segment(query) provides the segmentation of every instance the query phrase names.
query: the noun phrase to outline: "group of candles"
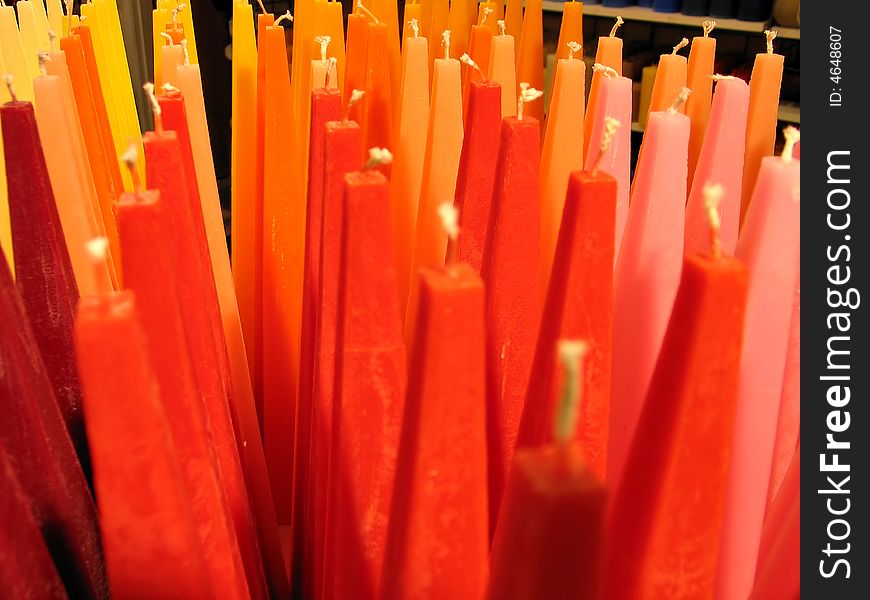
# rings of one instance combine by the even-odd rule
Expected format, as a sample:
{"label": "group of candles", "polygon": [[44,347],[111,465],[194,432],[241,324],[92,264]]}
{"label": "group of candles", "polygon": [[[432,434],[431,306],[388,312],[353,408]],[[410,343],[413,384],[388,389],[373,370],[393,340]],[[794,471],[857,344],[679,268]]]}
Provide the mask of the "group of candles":
{"label": "group of candles", "polygon": [[[401,25],[395,2],[376,0],[347,16],[347,37],[339,2],[297,0],[294,15],[257,14],[247,0],[233,0],[232,264],[226,247],[190,10],[176,0],[159,0],[153,14],[155,82],[146,86],[155,128],[141,136],[115,0],[92,0],[76,16],[58,0],[20,0],[15,8],[0,6],[1,101],[0,238],[0,481],[0,588],[11,597],[288,598],[797,598],[799,579],[795,539],[799,534],[799,149],[797,131],[788,128],[782,156],[773,156],[782,59],[769,44],[756,58],[751,82],[714,74],[713,24],[660,59],[635,178],[630,176],[631,81],[622,76],[621,18],[598,43],[591,89],[585,93],[581,3],[565,3],[549,106],[540,99],[543,76],[542,1],[408,0]],[[292,58],[287,56],[284,27],[293,27]]]}

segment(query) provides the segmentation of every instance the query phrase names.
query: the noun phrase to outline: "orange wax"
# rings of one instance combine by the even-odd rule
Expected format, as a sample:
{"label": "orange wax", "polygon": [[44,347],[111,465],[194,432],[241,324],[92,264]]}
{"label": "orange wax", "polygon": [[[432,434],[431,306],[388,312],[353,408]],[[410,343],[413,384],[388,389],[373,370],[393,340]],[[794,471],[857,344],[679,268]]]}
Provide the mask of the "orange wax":
{"label": "orange wax", "polygon": [[411,19],[416,19],[418,23],[418,35],[422,35],[422,5],[416,0],[406,0],[404,7],[403,26],[401,32],[401,44],[402,54],[404,57],[406,45],[406,40],[410,37],[415,37],[410,24]]}
{"label": "orange wax", "polygon": [[[648,113],[668,110],[687,83],[687,58],[677,54],[662,54],[660,58],[652,90]],[[685,112],[685,106],[678,107],[678,112]]]}
{"label": "orange wax", "polygon": [[175,72],[178,66],[184,64],[183,47],[174,43],[173,45],[166,45],[161,48],[162,62],[162,80],[155,82],[156,87],[160,87],[167,83],[177,87],[175,79]]}
{"label": "orange wax", "polygon": [[452,0],[450,4],[447,29],[451,30],[451,45],[450,49],[451,57],[458,58],[463,54],[468,53],[470,37],[470,29],[477,16],[478,8],[476,0]]}
{"label": "orange wax", "polygon": [[[483,1],[478,6],[477,21],[475,22],[479,25],[484,25],[491,31],[491,35],[498,35],[498,20],[503,20],[503,15],[498,15],[500,9],[502,13],[504,8],[501,2],[497,3],[492,1]],[[494,12],[484,18],[486,9],[490,9]]]}
{"label": "orange wax", "polygon": [[[471,29],[471,33],[469,45],[469,54],[472,60],[476,63],[483,74],[487,73],[489,67],[493,33],[489,27],[484,25],[474,25]],[[471,82],[481,80],[481,75],[477,70],[463,64],[463,112],[464,122],[467,123],[468,109],[468,101]]]}
{"label": "orange wax", "polygon": [[[521,35],[523,20],[523,0],[506,0],[504,18],[506,30],[506,34],[511,36],[518,41]],[[516,45],[515,52],[518,52],[519,44]]]}
{"label": "orange wax", "polygon": [[516,115],[517,107],[517,83],[515,65],[515,38],[510,35],[498,35],[492,37],[488,78],[501,86],[501,117],[511,117]]}
{"label": "orange wax", "polygon": [[[389,33],[386,23],[368,23],[365,83],[365,95],[362,99],[363,111],[361,124],[363,139],[363,160],[367,158],[369,149],[374,147],[393,148],[393,105],[392,84],[390,78],[390,69],[383,67],[390,62]],[[384,165],[380,168],[388,178],[390,173],[390,165]]]}
{"label": "orange wax", "polygon": [[569,50],[567,44],[573,41],[583,46],[583,3],[571,0],[562,4],[563,11],[558,42],[556,49],[556,60],[567,59],[569,55]]}
{"label": "orange wax", "polygon": [[[347,57],[343,91],[347,99],[354,89],[364,90],[368,68],[367,55],[368,42],[367,38],[369,30],[368,23],[368,17],[362,14],[355,13],[347,15]],[[348,119],[360,122],[363,108],[363,102],[357,102],[351,109]]]}
{"label": "orange wax", "polygon": [[424,31],[424,35],[429,39],[429,57],[430,79],[434,78],[434,59],[444,57],[444,51],[442,45],[442,34],[448,28],[449,10],[449,0],[431,0],[432,6],[429,26],[428,31]]}
{"label": "orange wax", "polygon": [[713,88],[713,81],[711,77],[713,73],[716,45],[716,39],[706,36],[693,38],[688,60],[687,86],[691,91],[684,110],[690,119],[690,131],[688,161],[688,189],[691,189],[695,170],[699,157],[711,109]]}
{"label": "orange wax", "polygon": [[390,88],[389,93],[393,98],[397,98],[400,92],[401,68],[400,36],[398,14],[398,2],[394,0],[374,0],[372,10],[387,27],[386,40],[386,62],[388,69]]}
{"label": "orange wax", "polygon": [[[524,12],[520,45],[517,56],[516,71],[517,85],[527,83],[533,88],[543,91],[544,87],[543,74],[543,31],[542,0],[528,0]],[[544,110],[544,102],[531,102],[526,108],[526,113],[543,124]]]}
{"label": "orange wax", "polygon": [[[614,69],[618,76],[622,76],[623,50],[623,40],[615,36],[616,25],[610,36],[598,38],[598,44],[595,58],[595,62]],[[584,125],[584,160],[588,158],[591,135],[593,125],[596,121],[596,114],[601,77],[605,75],[600,71],[595,71],[592,76],[586,109]]]}

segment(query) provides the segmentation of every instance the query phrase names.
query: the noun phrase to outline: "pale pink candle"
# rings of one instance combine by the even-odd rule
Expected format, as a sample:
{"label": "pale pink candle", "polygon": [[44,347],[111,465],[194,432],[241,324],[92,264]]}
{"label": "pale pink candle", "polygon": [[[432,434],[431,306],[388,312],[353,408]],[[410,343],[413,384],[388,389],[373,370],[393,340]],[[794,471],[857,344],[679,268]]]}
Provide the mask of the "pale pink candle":
{"label": "pale pink candle", "polygon": [[502,31],[501,35],[493,36],[491,44],[490,60],[487,78],[500,84],[502,92],[502,118],[515,116],[517,109],[516,91],[517,87],[515,61],[515,41],[513,36],[504,33],[504,23],[499,20],[499,26]]}
{"label": "pale pink candle", "polygon": [[690,121],[688,117],[670,109],[666,111],[651,113],[647,125],[644,143],[647,149],[642,155],[637,170],[625,232],[614,275],[613,349],[613,381],[610,435],[608,453],[607,480],[608,486],[616,484],[619,480],[667,326],[679,282],[683,259],[683,234]]}
{"label": "pale pink candle", "polygon": [[791,324],[793,296],[799,270],[800,216],[800,161],[793,160],[788,142],[782,157],[766,157],[762,159],[760,171],[737,245],[736,256],[747,264],[750,278],[746,312],[734,440],[715,598],[723,600],[743,600],[749,595],[753,583],[767,498]]}
{"label": "pale pink candle", "polygon": [[597,108],[590,131],[589,146],[585,169],[592,170],[598,158],[602,138],[605,128],[605,119],[609,117],[617,120],[621,124],[613,140],[598,164],[598,169],[611,175],[617,182],[615,249],[614,257],[618,257],[629,211],[631,142],[632,82],[628,77],[605,77],[601,78],[598,88]]}
{"label": "pale pink candle", "polygon": [[721,222],[719,234],[723,251],[727,254],[733,254],[736,246],[739,228],[742,187],[745,135],[749,98],[749,87],[741,78],[721,78],[716,85],[709,119],[686,208],[685,242],[686,252],[699,253],[708,251],[710,247],[710,229],[703,194],[704,184],[722,184],[723,193],[719,209]]}

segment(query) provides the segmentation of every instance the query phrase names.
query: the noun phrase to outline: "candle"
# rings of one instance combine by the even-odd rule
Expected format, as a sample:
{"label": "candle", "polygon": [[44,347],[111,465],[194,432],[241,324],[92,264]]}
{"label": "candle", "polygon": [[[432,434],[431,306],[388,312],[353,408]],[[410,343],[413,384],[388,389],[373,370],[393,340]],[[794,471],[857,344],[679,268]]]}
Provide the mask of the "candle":
{"label": "candle", "polygon": [[[524,11],[521,34],[516,66],[517,83],[528,83],[533,89],[544,90],[543,69],[543,27],[542,4],[541,0],[528,0]],[[529,116],[536,118],[539,122],[543,122],[544,112],[544,102],[538,102],[528,106]]]}
{"label": "candle", "polygon": [[580,362],[585,351],[584,342],[561,342],[559,350],[559,358],[566,373],[555,428],[556,443],[537,448],[518,448],[512,465],[503,507],[492,548],[492,573],[488,597],[494,599],[576,598],[596,598],[599,586],[599,570],[605,500],[604,486],[588,467],[580,445],[572,440],[582,381]]}
{"label": "candle", "polygon": [[442,37],[445,30],[448,30],[449,18],[449,0],[430,0],[432,5],[430,18],[428,29],[424,29],[424,34],[429,40],[429,56],[430,78],[434,79],[435,68],[434,63],[437,57],[450,58],[449,51],[445,53],[442,42]]}
{"label": "candle", "polygon": [[62,0],[46,0],[46,9],[47,13],[48,29],[59,36],[65,31],[63,24],[64,10],[62,6]]}
{"label": "candle", "polygon": [[512,458],[529,378],[540,314],[540,213],[538,177],[540,138],[538,121],[529,117],[503,119],[494,193],[481,273],[486,288],[487,364],[487,401],[489,438],[490,532],[494,530],[505,484],[506,475]]}
{"label": "candle", "polygon": [[427,141],[427,132],[430,113],[429,98],[428,42],[425,38],[415,36],[405,39],[403,50],[403,68],[401,94],[399,107],[395,159],[391,175],[391,196],[393,245],[399,285],[399,298],[407,298],[417,219],[417,211],[421,190]]}
{"label": "candle", "polygon": [[[336,60],[333,70],[331,87],[341,89],[344,81],[346,58],[345,44],[344,21],[341,3],[335,0],[324,2],[318,2],[315,6],[321,16],[323,32],[330,37],[330,53]],[[312,81],[312,88],[319,86],[316,82]]]}
{"label": "candle", "polygon": [[723,250],[727,253],[733,253],[737,243],[740,213],[740,201],[746,119],[749,99],[749,87],[741,79],[730,77],[718,78],[708,126],[704,138],[695,172],[696,178],[690,190],[686,208],[685,241],[686,252],[699,252],[709,248],[710,241],[703,195],[703,186],[710,182],[723,184],[723,196],[719,206],[721,226],[720,237]]}
{"label": "candle", "polygon": [[162,79],[159,80],[155,78],[155,84],[159,87],[166,83],[176,86],[175,73],[178,67],[184,63],[183,49],[181,45],[175,45],[169,44],[160,48],[162,56]]}
{"label": "candle", "polygon": [[[369,148],[376,147],[393,148],[393,107],[392,84],[390,80],[390,70],[383,65],[389,65],[390,57],[387,26],[384,22],[369,23],[365,84],[365,95],[362,100],[363,108],[361,127],[363,138],[363,153],[367,152]],[[383,165],[384,174],[389,177],[391,165]]]}
{"label": "candle", "polygon": [[576,437],[591,470],[599,480],[604,480],[606,464],[611,390],[611,330],[613,295],[614,232],[617,182],[605,172],[580,171],[570,175],[551,279],[547,290],[517,442],[520,447],[536,447],[550,443],[558,374],[557,351],[558,339],[566,338],[587,340],[585,399],[579,413]]}
{"label": "candle", "polygon": [[35,55],[31,59],[26,55],[22,39],[16,21],[15,9],[11,6],[0,5],[0,54],[2,54],[5,65],[6,73],[10,73],[16,83],[16,93],[21,101],[33,101],[32,78],[38,75],[38,71],[30,70],[31,61],[35,67],[38,63]]}
{"label": "candle", "polygon": [[[416,0],[406,0],[404,5],[403,22],[401,46],[404,65],[404,56],[406,52],[406,42],[409,37],[418,37],[422,31],[422,5]],[[416,20],[416,30],[411,24],[413,20]],[[428,48],[428,40],[427,42],[427,50]]]}
{"label": "candle", "polygon": [[79,295],[48,173],[32,105],[28,102],[13,101],[0,106],[0,119],[6,156],[15,155],[17,160],[7,161],[6,168],[12,237],[15,250],[16,283],[63,418],[80,460],[85,465],[89,464],[81,412],[81,391],[76,370],[73,334],[74,311]]}
{"label": "candle", "polygon": [[[512,36],[515,40],[521,36],[523,19],[523,4],[522,0],[505,0],[505,8],[504,17],[506,34]],[[518,52],[518,47],[514,50]],[[515,59],[517,58],[515,54]]]}
{"label": "candle", "polygon": [[583,3],[572,0],[564,3],[562,9],[562,16],[558,41],[556,48],[556,61],[568,58],[570,53],[568,43],[574,41],[582,47],[583,43]]}
{"label": "candle", "polygon": [[337,320],[335,389],[331,457],[329,467],[328,504],[324,558],[325,598],[378,598],[394,480],[406,383],[405,356],[390,236],[384,233],[389,226],[388,184],[381,172],[370,171],[345,175],[345,188]]}
{"label": "candle", "polygon": [[[454,0],[450,2],[447,27],[452,32],[451,49],[451,56],[457,58],[469,52],[469,48],[471,29],[472,25],[476,22],[478,7],[476,0]],[[395,2],[390,3],[395,6]]]}
{"label": "candle", "polygon": [[360,146],[360,129],[356,123],[346,120],[327,123],[325,129],[323,168],[324,174],[320,260],[320,274],[318,302],[316,313],[314,380],[310,436],[312,440],[310,471],[312,477],[304,520],[312,528],[306,539],[315,541],[304,548],[309,550],[313,564],[315,597],[319,597],[319,589],[323,579],[324,543],[329,485],[328,469],[332,447],[332,435],[336,355],[339,279],[342,272],[340,264],[343,212],[344,177],[346,173],[357,171],[362,167],[358,150]]}
{"label": "candle", "polygon": [[[32,324],[28,325],[24,292],[19,296],[4,257],[0,263],[0,355],[4,368],[0,381],[0,411],[13,417],[0,420],[0,451],[6,453],[61,576],[69,593],[89,598],[107,597],[108,592],[97,528],[97,515],[91,494],[67,432],[46,365],[40,357],[41,353]],[[4,127],[10,134],[12,121],[26,114],[27,104],[0,107]],[[17,150],[23,161],[31,145],[21,142]],[[28,271],[19,269],[18,291],[26,291],[22,284]],[[14,184],[20,177],[11,167],[9,183]],[[47,178],[43,173],[34,183],[47,185]],[[19,197],[17,188],[9,197],[14,201]],[[18,245],[25,258],[29,248]],[[35,195],[28,199],[32,202],[39,197]],[[13,211],[13,228],[17,215]],[[31,129],[35,131],[30,112]],[[4,487],[4,498],[10,490]]]}
{"label": "candle", "polygon": [[[374,4],[373,9],[375,14],[379,15],[387,28],[386,57],[387,61],[390,86],[390,94],[392,98],[398,98],[400,91],[402,61],[400,50],[400,43],[398,11],[398,2],[393,0],[373,0]],[[342,13],[339,8],[339,15]]]}
{"label": "candle", "polygon": [[756,55],[750,82],[750,90],[749,107],[746,128],[746,139],[741,210],[741,224],[745,221],[749,204],[753,196],[763,157],[773,154],[776,137],[776,127],[778,116],[778,107],[785,56],[773,53],[773,42],[777,31],[766,30],[765,34],[767,41],[767,51]]}
{"label": "candle", "polygon": [[0,526],[9,545],[4,550],[3,561],[0,565],[0,585],[11,597],[29,597],[66,598],[66,593],[38,527],[28,500],[20,486],[10,464],[4,448],[0,445],[0,484],[5,492],[0,500]]}
{"label": "candle", "polygon": [[[180,594],[193,598],[207,598],[212,583],[227,585],[227,578],[211,579],[216,573],[207,571],[206,562],[216,554],[214,548],[203,547],[197,538],[191,512],[200,506],[185,489],[179,465],[185,450],[170,440],[171,409],[165,412],[163,402],[173,400],[158,394],[137,312],[143,305],[135,302],[133,293],[126,291],[121,293],[105,293],[84,298],[76,319],[76,342],[81,358],[80,367],[86,398],[85,411],[94,462],[95,486],[99,501],[101,530],[112,593],[121,597],[141,595],[162,597]],[[154,527],[142,526],[143,519]],[[123,405],[116,401],[124,397]]]}
{"label": "candle", "polygon": [[[500,23],[501,31],[500,35],[493,36],[490,55],[490,61],[487,78],[499,84],[501,88],[502,100],[501,113],[502,117],[511,117],[516,115],[516,91],[517,87],[515,65],[515,52],[514,37],[504,33],[503,23]],[[508,9],[512,6],[508,3]]]}
{"label": "candle", "polygon": [[[478,6],[477,24],[481,26],[485,25],[490,31],[493,36],[498,34],[498,21],[504,19],[503,11],[504,6],[490,0],[488,1],[480,2]],[[474,35],[472,29],[472,37]],[[472,47],[471,42],[469,47]]]}
{"label": "candle", "polygon": [[39,34],[37,22],[36,13],[30,0],[21,0],[15,4],[18,20],[18,26],[25,53],[25,60],[31,77],[37,77],[39,73],[37,54],[41,51],[46,51],[50,49],[47,43],[47,37],[44,41]]}
{"label": "candle", "polygon": [[[636,172],[624,237],[618,256],[614,275],[613,378],[612,415],[608,452],[607,482],[619,482],[664,336],[678,286],[682,265],[689,120],[674,108],[664,112],[651,112],[645,136],[648,151],[641,154]],[[686,98],[682,93],[675,105]]]}
{"label": "candle", "polygon": [[692,41],[688,59],[687,86],[691,91],[685,108],[691,122],[688,159],[688,185],[691,190],[694,174],[704,138],[711,107],[713,87],[713,81],[712,77],[715,57],[716,39],[710,38],[709,34],[715,26],[717,22],[708,20],[703,23],[703,37],[694,37]]}
{"label": "candle", "polygon": [[[409,341],[414,320],[413,310],[415,303],[417,273],[420,267],[436,267],[444,264],[447,246],[447,235],[440,223],[437,211],[442,202],[454,197],[463,138],[462,106],[460,64],[458,60],[449,58],[449,32],[445,32],[442,56],[434,61],[434,72],[423,171],[415,232],[415,243],[409,278],[411,288],[407,304],[405,324],[406,341]],[[399,298],[404,303],[406,298]]]}
{"label": "candle", "polygon": [[[369,29],[367,15],[355,12],[347,16],[347,59],[343,90],[347,97],[354,89],[366,90],[365,85],[368,68],[367,54]],[[352,108],[349,118],[357,122],[361,121],[363,105],[357,102]]]}
{"label": "candle", "polygon": [[[477,68],[470,67],[470,63],[463,63],[463,109],[464,123],[468,123],[468,100],[471,82],[482,80],[489,67],[493,33],[491,29],[483,23],[472,26],[468,53],[472,61],[476,64]],[[484,23],[488,17],[489,13],[485,13],[483,17]]]}
{"label": "candle", "polygon": [[580,52],[580,46],[572,41],[574,49],[569,58],[561,59],[557,62],[541,156],[540,174],[541,192],[541,218],[542,281],[548,281],[556,245],[568,183],[569,175],[583,167],[583,155],[585,79],[585,62],[574,57],[574,52]]}
{"label": "candle", "polygon": [[489,573],[489,542],[486,465],[484,289],[479,276],[469,265],[457,264],[441,269],[421,269],[417,330],[410,357],[407,404],[403,421],[384,570],[383,598],[434,597],[484,598]]}
{"label": "candle", "polygon": [[[0,170],[0,248],[5,256],[13,278],[14,280],[14,258],[13,254],[11,225],[9,211],[5,163],[5,154],[2,133],[2,128],[0,128],[0,165],[4,165]],[[4,104],[10,100],[9,93],[0,86],[0,105]],[[6,70],[3,63],[2,50],[0,48],[0,69]]]}
{"label": "candle", "polygon": [[159,84],[163,81],[162,60],[163,55],[161,50],[166,45],[167,41],[163,34],[167,34],[167,25],[169,24],[170,12],[165,6],[165,3],[158,3],[156,8],[152,10],[153,62],[153,67],[154,81]]}
{"label": "candle", "polygon": [[[597,162],[599,169],[617,179],[614,263],[619,254],[629,210],[631,145],[631,132],[628,125],[631,121],[632,101],[632,81],[626,77],[617,77],[609,70],[610,75],[602,79],[597,90],[598,108],[594,116],[595,121],[588,131],[591,146],[585,162],[585,169],[590,171]],[[607,147],[600,159],[602,143],[608,118],[615,119],[619,125],[613,140]],[[587,111],[586,124],[591,117]]]}
{"label": "candle", "polygon": [[[737,396],[737,385],[748,279],[747,269],[742,262],[722,253],[714,230],[712,251],[687,254],[670,321],[610,514],[610,538],[613,542],[607,554],[607,598],[712,597],[718,556]],[[717,186],[708,186],[708,202],[713,201]],[[715,205],[707,205],[718,221]]]}
{"label": "candle", "polygon": [[458,211],[461,226],[458,239],[455,244],[457,260],[469,264],[477,273],[481,271],[493,197],[497,163],[491,158],[498,155],[501,129],[501,88],[498,83],[490,81],[473,81],[470,85],[469,103],[466,119],[466,127],[459,165],[454,203]]}
{"label": "candle", "polygon": [[750,270],[750,279],[740,376],[736,425],[717,585],[717,598],[747,597],[755,574],[762,523],[765,512],[787,352],[791,314],[788,308],[792,303],[799,263],[799,195],[800,161],[793,160],[790,153],[796,132],[792,129],[786,134],[787,144],[782,157],[769,157],[764,159],[736,251],[737,257],[745,261]]}
{"label": "candle", "polygon": [[[688,40],[684,37],[673,49],[672,54],[661,54],[653,85],[649,107],[647,113],[647,123],[650,113],[665,110],[670,106],[674,99],[687,84],[687,59],[676,53],[688,44]],[[685,113],[685,106],[680,106],[677,111]]]}
{"label": "candle", "polygon": [[[623,40],[616,37],[616,31],[623,23],[622,17],[617,17],[608,37],[603,36],[598,38],[598,45],[596,51],[595,62],[613,70],[612,75],[618,77],[622,76],[623,50]],[[599,147],[593,143],[591,137],[591,127],[598,122],[604,123],[597,116],[597,109],[599,90],[604,71],[594,71],[590,85],[588,99],[585,113],[584,130],[584,156],[588,161],[590,149]]]}

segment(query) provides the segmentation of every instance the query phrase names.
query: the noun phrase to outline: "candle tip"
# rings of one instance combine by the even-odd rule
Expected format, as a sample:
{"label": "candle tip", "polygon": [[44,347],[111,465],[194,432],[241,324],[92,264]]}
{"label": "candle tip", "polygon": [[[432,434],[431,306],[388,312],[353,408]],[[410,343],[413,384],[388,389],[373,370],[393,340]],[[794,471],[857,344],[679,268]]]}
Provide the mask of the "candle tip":
{"label": "candle tip", "polygon": [[363,5],[361,0],[357,0],[356,4],[356,8],[357,8],[364,14],[370,18],[375,24],[379,24],[380,22],[373,12]]}
{"label": "candle tip", "polygon": [[703,185],[702,193],[710,231],[711,243],[711,253],[714,259],[721,257],[721,241],[720,237],[721,219],[719,208],[724,192],[723,186],[719,183],[712,184],[708,182]]}
{"label": "candle tip", "polygon": [[6,73],[4,76],[4,81],[7,87],[7,89],[10,95],[11,101],[17,102],[17,96],[14,87],[13,83],[14,79],[13,75],[10,73]]}
{"label": "candle tip", "polygon": [[138,146],[135,142],[131,142],[126,151],[122,154],[120,158],[127,168],[130,174],[133,185],[134,191],[137,195],[141,193],[142,189],[139,173],[137,166],[138,158]]}
{"label": "candle tip", "polygon": [[494,10],[490,7],[487,6],[483,8],[482,15],[479,25],[483,26],[484,25],[486,21],[488,16],[494,12]]}
{"label": "candle tip", "polygon": [[181,90],[170,83],[166,81],[161,87],[161,88],[165,95],[171,96],[175,96],[181,94]]}
{"label": "candle tip", "polygon": [[415,39],[419,36],[419,22],[417,18],[413,18],[408,21],[408,26],[411,30]]}
{"label": "candle tip", "polygon": [[442,227],[449,238],[454,241],[458,238],[460,230],[458,222],[458,210],[454,205],[452,201],[444,201],[438,208],[438,214],[440,218]]}
{"label": "candle tip", "polygon": [[171,35],[165,32],[159,32],[159,35],[167,41],[167,45],[171,46],[174,45],[174,40]]}
{"label": "candle tip", "polygon": [[93,238],[85,243],[86,251],[90,258],[94,269],[97,292],[102,293],[111,292],[113,288],[108,276],[106,261],[108,253],[108,239],[104,236]]}
{"label": "candle tip", "polygon": [[393,159],[393,155],[388,149],[380,147],[373,147],[369,149],[369,158],[364,167],[365,170],[371,169],[381,165],[387,165],[392,163]]}
{"label": "candle tip", "polygon": [[617,132],[621,126],[621,124],[619,120],[613,117],[607,116],[604,121],[604,128],[599,149],[599,153],[593,165],[592,174],[596,174],[604,155],[609,148]]}
{"label": "candle tip", "polygon": [[543,92],[531,87],[529,83],[525,82],[520,82],[520,91],[517,103],[517,120],[523,120],[523,113],[524,105],[543,96]]}
{"label": "candle tip", "polygon": [[680,111],[687,100],[691,92],[691,89],[687,87],[683,87],[674,101],[671,106],[667,109],[668,114],[675,114]]}
{"label": "candle tip", "polygon": [[581,394],[580,394],[585,363],[585,359],[589,351],[589,344],[582,340],[559,340],[557,351],[559,361],[562,365],[564,374],[554,425],[554,436],[557,442],[563,444],[568,442],[574,437],[580,406]]}
{"label": "candle tip", "polygon": [[617,16],[614,24],[610,32],[609,37],[615,37],[618,28],[624,24],[624,20],[621,16]]}
{"label": "candle tip", "polygon": [[442,32],[442,37],[441,44],[444,51],[444,58],[449,59],[451,31],[447,29]]}
{"label": "candle tip", "polygon": [[683,37],[680,41],[673,49],[672,54],[676,55],[678,51],[685,47],[689,44],[689,40],[687,38]]}
{"label": "candle tip", "polygon": [[52,52],[56,52],[56,44],[57,36],[55,32],[51,29],[48,30],[49,45]]}
{"label": "candle tip", "polygon": [[783,135],[785,139],[785,142],[781,156],[784,161],[789,162],[793,159],[793,152],[795,146],[800,139],[800,130],[792,126],[788,126],[783,131]]}
{"label": "candle tip", "polygon": [[568,41],[567,45],[569,53],[568,57],[570,61],[570,59],[574,59],[575,54],[580,53],[582,49],[582,45],[575,41]]}
{"label": "candle tip", "polygon": [[86,242],[86,248],[89,255],[95,262],[105,260],[108,245],[108,241],[106,237],[97,237]]}
{"label": "candle tip", "polygon": [[766,38],[766,51],[769,55],[773,53],[773,41],[776,37],[778,33],[777,30],[765,30],[764,34]]}
{"label": "candle tip", "polygon": [[273,23],[273,26],[279,26],[285,20],[292,22],[295,20],[289,9],[284,14],[280,15]]}
{"label": "candle tip", "polygon": [[606,77],[611,79],[619,77],[617,71],[611,67],[604,65],[600,63],[593,63],[593,72],[600,72]]}
{"label": "candle tip", "polygon": [[504,20],[498,20],[497,23],[499,30],[499,35],[503,36],[506,35],[506,24]]}
{"label": "candle tip", "polygon": [[714,20],[705,20],[702,24],[703,33],[704,37],[708,37],[712,30],[717,26],[717,22]]}

